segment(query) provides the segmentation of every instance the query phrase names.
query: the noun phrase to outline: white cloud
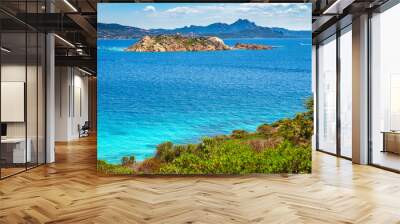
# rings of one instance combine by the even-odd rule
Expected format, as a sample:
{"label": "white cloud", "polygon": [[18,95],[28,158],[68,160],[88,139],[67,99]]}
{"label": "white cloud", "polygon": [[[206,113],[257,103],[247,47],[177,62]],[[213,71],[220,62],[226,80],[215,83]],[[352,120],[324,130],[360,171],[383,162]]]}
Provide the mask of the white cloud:
{"label": "white cloud", "polygon": [[177,14],[190,14],[199,13],[200,11],[195,8],[191,7],[174,7],[176,8],[172,8],[165,11],[166,13]]}
{"label": "white cloud", "polygon": [[243,3],[239,5],[238,11],[247,12],[259,12],[261,11],[265,13],[281,14],[294,13],[298,13],[305,12],[310,9],[310,4],[298,3],[299,4],[291,3]]}
{"label": "white cloud", "polygon": [[302,4],[298,6],[298,8],[304,10],[308,10],[309,8],[310,7],[305,4]]}
{"label": "white cloud", "polygon": [[292,5],[289,3],[241,3],[240,6],[249,7],[263,8],[272,7],[285,6]]}
{"label": "white cloud", "polygon": [[146,6],[143,10],[147,12],[156,12],[156,8],[154,6],[148,5],[150,6]]}
{"label": "white cloud", "polygon": [[225,16],[237,16],[244,17],[247,15],[252,14],[256,15],[257,14],[271,15],[272,16],[289,14],[294,15],[300,13],[307,12],[307,10],[311,11],[310,4],[300,3],[292,4],[294,3],[244,3],[240,4],[227,4],[205,5],[201,6],[197,5],[193,6],[180,6],[168,9],[162,12],[165,16],[170,15],[183,15],[198,14],[202,14],[207,17],[213,14],[221,14]]}

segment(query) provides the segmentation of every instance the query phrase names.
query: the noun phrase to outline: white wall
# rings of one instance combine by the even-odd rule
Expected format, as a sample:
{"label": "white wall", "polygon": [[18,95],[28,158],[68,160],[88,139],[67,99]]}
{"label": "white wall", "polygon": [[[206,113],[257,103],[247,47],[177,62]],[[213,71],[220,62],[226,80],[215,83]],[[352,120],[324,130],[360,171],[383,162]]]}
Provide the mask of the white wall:
{"label": "white wall", "polygon": [[56,88],[55,93],[55,141],[70,141],[79,138],[78,125],[83,125],[85,121],[88,121],[88,77],[86,76],[76,68],[68,67],[56,67],[56,80],[55,84]]}
{"label": "white wall", "polygon": [[[79,123],[81,126],[86,122],[84,121],[88,121],[88,77],[86,76],[82,76],[82,72],[81,74],[80,72],[78,76],[75,72],[74,78],[74,84],[73,82],[74,88],[74,108],[72,108],[73,113],[73,119],[71,120],[72,124],[71,124],[73,128],[72,129],[71,135],[75,138],[79,137],[79,133],[77,127]],[[77,70],[74,71],[76,72]]]}
{"label": "white wall", "polygon": [[55,114],[55,141],[67,141],[69,137],[68,136],[69,130],[68,117],[70,116],[68,111],[69,105],[69,95],[68,97],[70,83],[69,68],[65,67],[56,67],[55,70]]}

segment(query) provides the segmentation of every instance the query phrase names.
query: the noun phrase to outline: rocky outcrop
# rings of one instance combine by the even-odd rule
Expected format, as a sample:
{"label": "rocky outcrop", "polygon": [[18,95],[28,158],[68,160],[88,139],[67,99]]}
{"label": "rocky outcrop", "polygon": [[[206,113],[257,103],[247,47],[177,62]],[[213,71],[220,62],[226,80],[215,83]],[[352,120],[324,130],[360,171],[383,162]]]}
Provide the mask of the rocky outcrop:
{"label": "rocky outcrop", "polygon": [[164,35],[150,36],[146,35],[133,45],[124,50],[128,51],[141,52],[164,52],[187,51],[208,51],[225,50],[229,50],[232,48],[224,44],[223,40],[217,37],[193,37],[177,35]]}
{"label": "rocky outcrop", "polygon": [[270,46],[265,45],[251,44],[247,44],[237,43],[234,47],[235,49],[239,49],[256,50],[270,50],[273,48]]}
{"label": "rocky outcrop", "polygon": [[125,49],[125,51],[142,52],[164,52],[187,51],[206,51],[229,50],[237,49],[258,50],[269,50],[273,47],[265,45],[249,44],[245,44],[237,43],[234,47],[230,47],[225,44],[223,40],[217,37],[208,37],[198,36],[194,37],[190,36],[174,35],[160,35],[152,36],[146,35],[140,39],[137,43]]}

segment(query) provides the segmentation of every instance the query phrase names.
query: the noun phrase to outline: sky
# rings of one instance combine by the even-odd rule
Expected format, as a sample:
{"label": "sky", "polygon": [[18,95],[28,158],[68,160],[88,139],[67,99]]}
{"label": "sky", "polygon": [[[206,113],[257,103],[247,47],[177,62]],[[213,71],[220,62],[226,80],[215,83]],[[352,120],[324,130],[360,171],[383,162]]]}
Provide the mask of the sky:
{"label": "sky", "polygon": [[311,30],[311,3],[230,3],[228,4],[216,3],[129,3],[98,3],[98,21],[102,23],[114,23],[147,29],[161,28],[166,29],[178,28],[193,25],[199,25],[203,26],[218,22],[231,24],[239,19],[247,19],[255,23],[260,26],[271,27],[279,27],[294,30]]}

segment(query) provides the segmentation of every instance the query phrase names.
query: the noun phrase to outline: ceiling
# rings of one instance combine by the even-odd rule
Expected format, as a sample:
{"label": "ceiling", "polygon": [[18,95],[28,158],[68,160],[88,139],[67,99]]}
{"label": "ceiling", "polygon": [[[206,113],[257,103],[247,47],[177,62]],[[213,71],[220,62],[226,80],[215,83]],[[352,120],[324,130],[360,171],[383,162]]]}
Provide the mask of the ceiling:
{"label": "ceiling", "polygon": [[[17,58],[28,53],[30,59],[29,52],[33,52],[36,47],[28,44],[27,52],[25,52],[25,33],[27,30],[27,37],[34,36],[28,33],[54,32],[56,34],[55,41],[56,66],[71,65],[80,67],[95,75],[96,71],[96,59],[97,54],[96,50],[97,0],[5,0],[0,0],[0,25],[2,33],[3,45],[13,50],[8,54],[8,58]],[[28,42],[32,38],[27,38]]]}

